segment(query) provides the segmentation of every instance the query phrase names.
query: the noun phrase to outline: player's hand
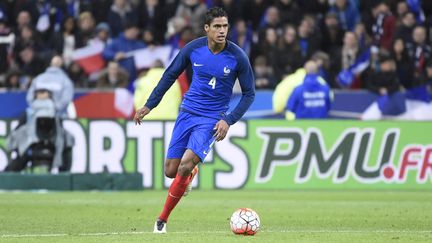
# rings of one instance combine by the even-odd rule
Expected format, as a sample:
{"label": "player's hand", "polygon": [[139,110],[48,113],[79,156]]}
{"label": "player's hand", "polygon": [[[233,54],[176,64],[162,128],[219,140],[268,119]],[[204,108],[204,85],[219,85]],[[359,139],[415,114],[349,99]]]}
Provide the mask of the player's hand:
{"label": "player's hand", "polygon": [[115,61],[119,61],[125,58],[126,56],[127,55],[123,52],[119,52],[115,54],[114,59]]}
{"label": "player's hand", "polygon": [[380,90],[379,91],[380,95],[387,95],[388,92],[387,89],[388,88],[382,87],[378,89]]}
{"label": "player's hand", "polygon": [[225,120],[221,120],[217,122],[214,128],[215,132],[214,136],[216,137],[216,141],[218,141],[218,142],[224,139],[228,131],[229,127],[229,126]]}
{"label": "player's hand", "polygon": [[134,117],[135,125],[141,125],[142,120],[150,111],[150,109],[148,107],[144,106],[143,107],[137,110]]}

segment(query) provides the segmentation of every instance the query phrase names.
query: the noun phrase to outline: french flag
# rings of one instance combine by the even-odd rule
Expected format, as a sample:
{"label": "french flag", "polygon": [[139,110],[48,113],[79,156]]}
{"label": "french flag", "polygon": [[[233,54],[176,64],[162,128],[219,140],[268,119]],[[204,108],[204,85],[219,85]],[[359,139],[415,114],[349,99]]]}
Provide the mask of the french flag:
{"label": "french flag", "polygon": [[78,63],[78,64],[87,74],[91,74],[96,72],[99,71],[105,67],[105,61],[102,56],[103,48],[104,50],[104,45],[102,44],[93,44],[82,48],[76,49],[73,54],[72,57],[73,60]]}
{"label": "french flag", "polygon": [[342,87],[349,87],[353,81],[356,75],[360,74],[361,73],[366,69],[367,69],[370,63],[371,49],[372,47],[365,50],[348,69],[343,70],[338,74],[337,78]]}

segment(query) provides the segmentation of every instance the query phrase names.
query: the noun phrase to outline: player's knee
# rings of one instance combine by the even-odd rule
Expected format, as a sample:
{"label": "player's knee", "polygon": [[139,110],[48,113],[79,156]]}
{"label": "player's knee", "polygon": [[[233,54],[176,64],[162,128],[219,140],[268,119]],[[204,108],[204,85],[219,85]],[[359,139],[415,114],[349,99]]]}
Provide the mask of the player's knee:
{"label": "player's knee", "polygon": [[192,171],[195,166],[196,165],[192,163],[194,162],[189,161],[191,162],[183,162],[183,160],[180,164],[180,165],[178,169],[178,174],[182,175],[180,176],[185,176],[190,175]]}
{"label": "player's knee", "polygon": [[165,161],[164,165],[164,169],[165,175],[169,178],[175,178],[175,177],[177,173],[178,167],[180,163],[180,159],[176,160],[177,159],[169,159]]}
{"label": "player's knee", "polygon": [[176,173],[177,171],[167,169],[169,170],[167,170],[166,168],[165,173],[166,177],[171,178],[175,178],[175,177],[177,173]]}

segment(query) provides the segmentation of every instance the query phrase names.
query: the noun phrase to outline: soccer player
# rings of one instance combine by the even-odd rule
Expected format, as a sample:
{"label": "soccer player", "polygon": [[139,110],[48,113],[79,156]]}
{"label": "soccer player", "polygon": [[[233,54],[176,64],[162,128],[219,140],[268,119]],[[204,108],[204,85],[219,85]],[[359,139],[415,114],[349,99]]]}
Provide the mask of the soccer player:
{"label": "soccer player", "polygon": [[[166,233],[166,225],[171,212],[185,193],[192,180],[197,172],[197,164],[203,161],[216,140],[220,141],[224,139],[230,126],[237,122],[244,114],[254,100],[255,93],[253,72],[247,56],[241,48],[226,39],[229,26],[227,14],[223,9],[215,7],[208,10],[205,16],[204,29],[206,33],[206,37],[197,38],[186,45],[179,53],[165,72],[144,106],[137,110],[134,118],[135,124],[141,124],[141,120],[160,102],[163,96],[179,75],[188,65],[192,65],[193,73],[191,85],[183,100],[180,113],[176,120],[166,158],[164,169],[166,177],[175,178],[170,187],[166,201],[162,211],[154,225],[154,233]],[[233,111],[226,115],[235,79],[239,80],[242,91],[242,98]]]}

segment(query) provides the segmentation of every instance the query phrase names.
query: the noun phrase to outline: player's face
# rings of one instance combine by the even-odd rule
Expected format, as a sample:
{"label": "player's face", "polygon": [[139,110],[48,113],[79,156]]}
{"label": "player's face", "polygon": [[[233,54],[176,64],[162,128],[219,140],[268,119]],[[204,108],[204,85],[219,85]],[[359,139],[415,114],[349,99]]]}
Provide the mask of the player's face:
{"label": "player's face", "polygon": [[221,44],[225,43],[228,31],[228,27],[229,27],[227,18],[225,17],[216,17],[218,18],[214,18],[210,25],[205,25],[205,30],[207,34],[208,38],[216,43]]}

